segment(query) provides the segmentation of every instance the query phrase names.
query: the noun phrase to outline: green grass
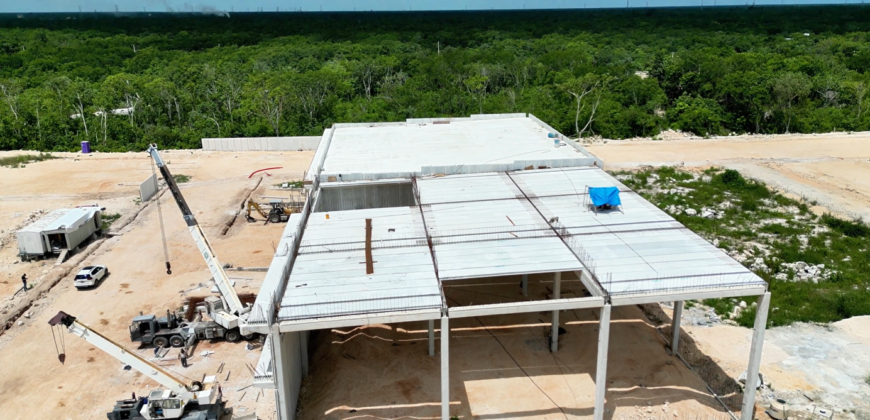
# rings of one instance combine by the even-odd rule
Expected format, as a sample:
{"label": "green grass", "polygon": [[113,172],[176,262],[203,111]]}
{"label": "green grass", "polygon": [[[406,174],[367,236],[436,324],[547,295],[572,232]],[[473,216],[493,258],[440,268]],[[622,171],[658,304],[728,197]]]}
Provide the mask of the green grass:
{"label": "green grass", "polygon": [[116,221],[120,219],[121,215],[116,213],[110,214],[103,214],[101,217],[102,224],[101,225],[101,229],[105,231]]}
{"label": "green grass", "polygon": [[869,375],[865,377],[865,383],[869,385],[870,385],[870,375]]}
{"label": "green grass", "polygon": [[[622,182],[662,209],[691,208],[697,210],[698,215],[671,214],[676,220],[708,240],[718,240],[719,247],[726,251],[748,252],[752,255],[744,263],[748,268],[757,257],[762,259],[770,271],[756,271],[767,282],[772,295],[769,323],[773,326],[802,322],[828,323],[859,315],[870,315],[870,281],[866,275],[870,268],[870,227],[860,220],[848,221],[828,214],[818,216],[809,211],[807,204],[791,199],[769,189],[762,183],[744,178],[739,172],[714,168],[695,175],[672,168],[667,167],[636,172],[616,172]],[[790,281],[795,275],[781,264],[798,262],[825,264],[825,269],[836,270],[828,279],[812,282]],[[725,319],[740,299],[708,299],[703,302]],[[751,300],[743,298],[749,305],[734,321],[749,328],[753,325],[755,313]],[[699,216],[704,207],[722,212],[722,219],[710,219]],[[691,189],[686,195],[671,192],[676,187]],[[775,277],[783,272],[790,280],[780,280]],[[799,237],[806,237],[803,244]]]}
{"label": "green grass", "polygon": [[174,174],[173,177],[176,183],[184,183],[189,182],[192,177],[188,175],[180,174]]}
{"label": "green grass", "polygon": [[15,168],[24,167],[22,166],[32,162],[39,162],[47,160],[56,159],[58,158],[48,153],[40,153],[37,155],[29,154],[13,156],[2,158],[0,158],[0,166]]}
{"label": "green grass", "polygon": [[284,185],[287,184],[289,188],[303,188],[303,181],[299,180],[301,181],[283,182],[272,185],[276,187],[284,188]]}

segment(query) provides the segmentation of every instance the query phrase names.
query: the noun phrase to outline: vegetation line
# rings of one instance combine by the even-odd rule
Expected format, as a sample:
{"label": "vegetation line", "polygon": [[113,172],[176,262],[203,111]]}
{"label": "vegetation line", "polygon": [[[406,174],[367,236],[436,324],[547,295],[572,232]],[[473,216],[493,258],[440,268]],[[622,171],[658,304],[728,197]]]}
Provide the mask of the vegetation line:
{"label": "vegetation line", "polygon": [[86,140],[97,151],[142,150],[152,141],[166,148],[198,148],[203,137],[319,135],[335,122],[397,121],[412,117],[466,116],[473,113],[531,112],[569,136],[619,138],[658,135],[662,130],[677,129],[701,134],[870,131],[867,94],[870,84],[870,9],[856,5],[836,7],[743,8],[409,13],[319,13],[233,14],[229,17],[161,14],[114,17],[85,14],[0,16],[0,150],[74,151]]}

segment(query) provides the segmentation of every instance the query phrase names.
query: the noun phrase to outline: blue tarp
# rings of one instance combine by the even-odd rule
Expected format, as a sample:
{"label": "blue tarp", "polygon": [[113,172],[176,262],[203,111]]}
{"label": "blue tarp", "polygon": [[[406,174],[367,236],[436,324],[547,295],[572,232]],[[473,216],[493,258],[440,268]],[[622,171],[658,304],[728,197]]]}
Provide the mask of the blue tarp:
{"label": "blue tarp", "polygon": [[619,196],[619,189],[616,187],[588,187],[589,194],[594,206],[598,207],[604,205],[617,206],[622,205]]}

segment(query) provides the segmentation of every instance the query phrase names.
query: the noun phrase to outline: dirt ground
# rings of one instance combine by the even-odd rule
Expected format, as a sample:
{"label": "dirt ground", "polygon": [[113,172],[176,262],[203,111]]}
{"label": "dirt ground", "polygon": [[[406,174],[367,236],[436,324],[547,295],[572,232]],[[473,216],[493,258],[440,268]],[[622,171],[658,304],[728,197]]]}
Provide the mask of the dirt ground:
{"label": "dirt ground", "polygon": [[[870,219],[870,133],[835,133],[822,135],[745,136],[723,138],[663,141],[600,141],[586,147],[605,161],[605,168],[614,169],[666,165],[682,166],[689,169],[714,165],[739,170],[745,175],[764,181],[773,187],[809,202],[817,201],[816,212],[831,211],[848,217]],[[870,418],[870,405],[865,398],[870,392],[870,385],[866,381],[870,374],[870,317],[855,317],[826,326],[801,324],[767,330],[761,372],[771,382],[773,390],[763,391],[758,404],[765,406],[771,398],[783,398],[797,411],[808,411],[814,406],[826,407],[847,418]],[[733,377],[740,376],[747,364],[752,332],[746,329],[727,325],[697,326],[684,324],[684,328],[697,342],[702,352],[712,357],[724,371]]]}
{"label": "dirt ground", "polygon": [[[560,336],[560,350],[550,353],[547,343],[551,320],[549,312],[451,320],[450,368],[451,415],[467,419],[545,419],[590,418],[593,412],[598,334],[598,310],[562,311],[560,324],[567,332]],[[310,375],[303,384],[300,419],[379,418],[440,419],[440,357],[428,357],[426,322],[392,325],[376,325],[320,331],[312,339],[314,346]],[[612,313],[606,401],[607,419],[686,418],[690,416],[724,419],[727,414],[709,394],[698,377],[665,350],[665,341],[636,306],[615,308]],[[447,284],[445,291],[450,306],[505,302],[521,300],[518,277]],[[529,287],[532,299],[545,299],[553,286],[546,276],[531,276]],[[562,281],[564,296],[582,296],[582,287],[578,281]],[[440,340],[435,347],[440,353]]]}
{"label": "dirt ground", "polygon": [[[153,349],[132,347],[127,330],[130,319],[141,312],[162,314],[168,309],[180,307],[185,296],[208,294],[208,287],[198,287],[211,278],[169,193],[161,198],[173,275],[166,275],[156,204],[137,204],[138,184],[151,174],[150,160],[145,153],[83,155],[75,153],[60,153],[61,159],[30,164],[23,168],[0,168],[0,214],[13,216],[0,218],[4,246],[0,250],[0,301],[5,317],[10,308],[32,298],[34,304],[0,336],[0,396],[0,419],[84,419],[103,418],[116,399],[128,398],[132,391],[140,395],[157,384],[134,371],[124,370],[119,362],[75,336],[64,333],[66,364],[60,364],[48,320],[61,309],[148,358],[153,358]],[[309,165],[313,152],[257,153],[167,151],[161,152],[174,174],[190,175],[192,180],[180,186],[222,262],[245,267],[267,267],[284,224],[247,223],[240,216],[225,234],[221,234],[254,185],[259,185],[252,195],[283,195],[268,188],[281,181],[298,180]],[[61,267],[54,267],[54,260],[19,263],[14,233],[31,211],[95,203],[123,216],[111,229],[129,223],[118,231],[121,235],[102,240],[68,259]],[[238,415],[258,410],[268,419],[275,407],[272,391],[262,394],[249,387],[252,376],[245,364],[257,365],[260,344],[254,340],[252,350],[247,350],[245,343],[202,342],[195,348],[189,369],[180,368],[174,348],[160,364],[184,378],[196,379],[215,374],[222,361],[227,363],[218,378],[229,404]],[[76,290],[71,283],[77,267],[89,264],[106,264],[112,274],[91,290]],[[265,272],[232,271],[238,293],[257,292]],[[53,289],[39,296],[40,283],[59,273],[68,272]],[[259,179],[247,177],[255,169],[284,166]],[[36,288],[23,294],[19,278],[26,272]],[[201,353],[208,350],[215,352],[204,358]]]}
{"label": "dirt ground", "polygon": [[666,165],[693,167],[720,166],[738,170],[751,177],[761,180],[778,189],[809,201],[815,201],[831,211],[855,218],[870,220],[870,132],[810,135],[740,136],[719,138],[665,141],[599,141],[586,147],[605,162],[605,168],[614,169],[651,165],[655,166]]}

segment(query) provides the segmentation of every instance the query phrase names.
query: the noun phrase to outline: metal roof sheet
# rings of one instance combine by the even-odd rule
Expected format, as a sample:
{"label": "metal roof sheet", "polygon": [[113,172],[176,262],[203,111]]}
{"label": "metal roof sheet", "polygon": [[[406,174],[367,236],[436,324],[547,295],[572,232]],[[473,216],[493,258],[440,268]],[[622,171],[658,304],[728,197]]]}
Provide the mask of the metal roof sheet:
{"label": "metal roof sheet", "polygon": [[82,208],[64,209],[57,209],[47,214],[35,222],[21,229],[17,232],[40,232],[55,231],[63,229],[70,230],[74,229],[85,223],[89,219],[93,217],[94,213],[98,212],[100,209],[96,207],[80,207]]}

